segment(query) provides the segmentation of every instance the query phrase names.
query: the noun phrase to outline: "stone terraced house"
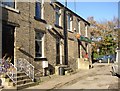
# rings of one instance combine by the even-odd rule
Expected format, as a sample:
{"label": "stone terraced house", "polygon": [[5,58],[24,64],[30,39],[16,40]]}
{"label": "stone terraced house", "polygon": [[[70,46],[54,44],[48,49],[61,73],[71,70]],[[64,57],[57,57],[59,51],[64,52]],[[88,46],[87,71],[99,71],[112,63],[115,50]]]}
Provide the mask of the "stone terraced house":
{"label": "stone terraced house", "polygon": [[[86,53],[88,54],[89,60],[91,60],[91,43],[87,41],[84,41],[85,40],[89,38],[90,38],[90,34],[88,30],[90,23],[85,20],[77,14],[69,9],[59,2],[53,2],[49,0],[46,1],[48,2],[44,2],[44,0],[37,0],[34,2],[17,2],[17,0],[9,0],[13,2],[2,2],[1,6],[2,8],[2,57],[7,53],[8,55],[12,57],[11,63],[20,69],[24,69],[25,70],[26,68],[31,66],[32,67],[28,69],[34,68],[34,75],[37,80],[37,76],[50,75],[55,74],[60,66],[68,68],[68,67],[72,69],[74,71],[78,69],[78,65],[77,58],[83,58]],[[82,35],[83,41],[82,40],[76,38],[76,34],[78,34]],[[64,23],[64,10],[66,10],[66,19],[67,23],[66,23]],[[30,74],[31,76],[31,72],[33,72],[29,70]],[[66,27],[65,28],[65,24],[68,26]]]}

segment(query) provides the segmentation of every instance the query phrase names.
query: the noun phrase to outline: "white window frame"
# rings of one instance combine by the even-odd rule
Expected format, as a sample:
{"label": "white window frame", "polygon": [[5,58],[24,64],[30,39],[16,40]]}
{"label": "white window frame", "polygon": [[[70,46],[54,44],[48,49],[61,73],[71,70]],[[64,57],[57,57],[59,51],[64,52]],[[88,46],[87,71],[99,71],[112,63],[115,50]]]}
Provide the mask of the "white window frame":
{"label": "white window frame", "polygon": [[86,23],[85,28],[85,37],[88,37],[88,25]]}
{"label": "white window frame", "polygon": [[60,8],[59,12],[60,12],[59,22],[59,26],[63,25],[61,23],[61,14],[62,12]]}
{"label": "white window frame", "polygon": [[78,20],[78,31],[80,35],[81,33],[81,22],[82,21]]}
{"label": "white window frame", "polygon": [[15,12],[17,13],[21,12],[17,9],[17,0],[14,0],[14,8],[3,4],[1,2],[0,6],[7,9]]}
{"label": "white window frame", "polygon": [[[15,6],[16,2],[15,4],[16,0],[12,0],[14,4],[14,8],[9,6],[2,3],[3,6],[5,6],[15,9],[16,8],[16,4]],[[7,1],[1,1],[4,2],[9,2]]]}
{"label": "white window frame", "polygon": [[41,17],[39,18],[44,19],[44,0],[37,0],[35,1],[41,3]]}
{"label": "white window frame", "polygon": [[41,7],[41,19],[44,19],[44,0],[42,0]]}
{"label": "white window frame", "polygon": [[80,44],[80,58],[82,58],[82,46]]}
{"label": "white window frame", "polygon": [[56,13],[58,12],[59,14],[59,20],[58,18],[59,22],[58,20],[59,24],[56,24],[56,20],[55,21],[55,24],[59,26],[61,26],[61,12],[62,12],[60,8],[61,7],[57,5],[55,6],[59,8],[59,12],[58,10],[57,12],[55,8],[55,19],[56,19]]}
{"label": "white window frame", "polygon": [[[70,27],[70,28],[69,30],[67,26],[67,30],[69,31],[72,31],[72,29],[73,17],[71,14],[68,14],[68,16],[67,23],[71,24],[69,25]],[[69,19],[70,17],[70,21],[68,21]],[[67,25],[68,25],[68,24],[67,24]]]}
{"label": "white window frame", "polygon": [[59,43],[60,41],[59,45],[60,43],[60,64],[63,64],[63,51],[64,53],[63,49],[64,51],[63,46],[63,39],[61,37]]}
{"label": "white window frame", "polygon": [[[44,52],[44,44],[45,38],[45,34],[43,33],[43,36],[41,40],[35,39],[35,43],[37,41],[41,41],[42,43],[42,53],[41,57],[36,57],[36,48],[35,51],[35,58],[44,58],[45,57]],[[41,33],[43,32],[40,32],[36,31],[35,34],[36,37],[36,33]]]}
{"label": "white window frame", "polygon": [[73,21],[71,16],[70,23],[70,31],[72,31],[72,25]]}

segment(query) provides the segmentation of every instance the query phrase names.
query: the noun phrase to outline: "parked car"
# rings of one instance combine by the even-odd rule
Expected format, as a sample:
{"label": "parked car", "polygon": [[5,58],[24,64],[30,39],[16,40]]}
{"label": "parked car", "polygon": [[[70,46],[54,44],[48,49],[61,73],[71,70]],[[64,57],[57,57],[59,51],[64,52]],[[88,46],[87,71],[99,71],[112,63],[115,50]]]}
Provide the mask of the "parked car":
{"label": "parked car", "polygon": [[100,63],[103,62],[101,61],[106,59],[106,56],[100,56],[102,57],[98,57],[96,60]]}
{"label": "parked car", "polygon": [[107,63],[108,62],[108,58],[110,63],[114,63],[114,62],[116,59],[115,55],[105,55],[96,59],[99,63]]}
{"label": "parked car", "polygon": [[108,59],[109,57],[111,62],[115,62],[116,60],[116,55],[114,54],[110,55],[108,55]]}

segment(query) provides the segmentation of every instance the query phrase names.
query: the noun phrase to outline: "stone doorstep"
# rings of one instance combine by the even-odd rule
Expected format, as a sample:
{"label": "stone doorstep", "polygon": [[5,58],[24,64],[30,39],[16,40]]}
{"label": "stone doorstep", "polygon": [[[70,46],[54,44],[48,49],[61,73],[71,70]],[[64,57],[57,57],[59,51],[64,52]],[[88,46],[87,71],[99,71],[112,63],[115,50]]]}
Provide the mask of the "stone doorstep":
{"label": "stone doorstep", "polygon": [[17,82],[18,80],[29,79],[29,77],[25,75],[23,76],[17,76]]}
{"label": "stone doorstep", "polygon": [[29,82],[29,83],[18,85],[17,86],[17,90],[25,89],[25,88],[37,85],[39,84],[35,82]]}
{"label": "stone doorstep", "polygon": [[33,81],[30,79],[23,79],[25,80],[21,80],[17,81],[17,85],[24,84],[31,82]]}

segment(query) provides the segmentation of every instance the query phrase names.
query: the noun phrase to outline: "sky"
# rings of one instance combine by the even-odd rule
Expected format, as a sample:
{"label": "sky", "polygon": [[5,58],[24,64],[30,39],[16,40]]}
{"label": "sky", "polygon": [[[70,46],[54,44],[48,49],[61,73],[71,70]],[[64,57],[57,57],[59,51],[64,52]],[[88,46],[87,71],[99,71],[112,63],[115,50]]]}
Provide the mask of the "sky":
{"label": "sky", "polygon": [[[85,1],[80,0],[77,2],[73,2],[76,0],[70,0],[72,1],[67,0],[67,7],[72,10],[83,18],[87,20],[87,17],[92,16],[93,16],[96,21],[97,21],[112,20],[114,16],[118,17],[118,0],[106,0],[102,1],[102,0],[97,2],[93,0],[94,1],[84,0]],[[65,4],[65,2],[61,2],[64,4]],[[108,2],[109,1],[111,2]]]}

